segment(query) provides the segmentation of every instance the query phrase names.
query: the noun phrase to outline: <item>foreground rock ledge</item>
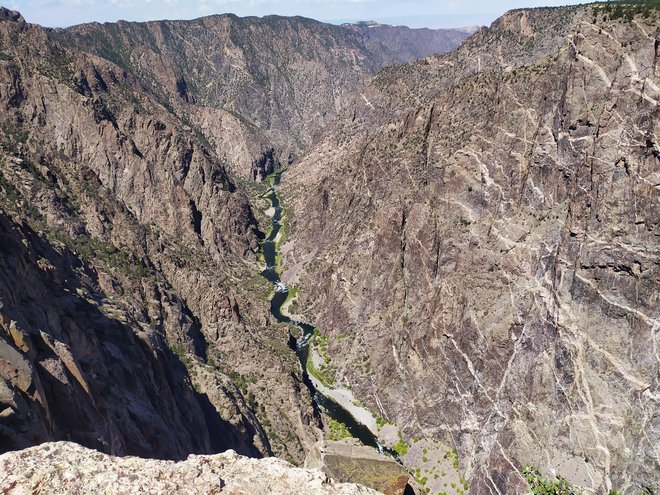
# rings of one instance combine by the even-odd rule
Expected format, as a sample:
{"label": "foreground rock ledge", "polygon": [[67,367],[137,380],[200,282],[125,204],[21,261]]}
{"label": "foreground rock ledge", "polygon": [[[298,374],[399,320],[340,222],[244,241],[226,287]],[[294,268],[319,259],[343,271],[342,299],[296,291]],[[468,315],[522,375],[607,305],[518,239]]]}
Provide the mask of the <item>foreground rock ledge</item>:
{"label": "foreground rock ledge", "polygon": [[251,459],[229,451],[221,454],[200,456],[192,455],[185,461],[177,462],[127,457],[114,457],[68,442],[54,442],[15,452],[10,452],[0,456],[0,486],[2,493],[18,495],[33,493],[66,494],[214,494],[220,493],[253,495],[266,494],[379,495],[375,490],[348,483],[333,483],[322,471],[297,468],[278,458]]}
{"label": "foreground rock ledge", "polygon": [[404,467],[390,458],[378,453],[376,449],[362,445],[355,439],[346,439],[338,442],[334,441],[327,442],[323,445],[316,445],[315,449],[311,451],[306,461],[306,467],[318,467],[333,479],[342,482],[357,483],[377,490],[387,495],[405,495],[410,477]]}

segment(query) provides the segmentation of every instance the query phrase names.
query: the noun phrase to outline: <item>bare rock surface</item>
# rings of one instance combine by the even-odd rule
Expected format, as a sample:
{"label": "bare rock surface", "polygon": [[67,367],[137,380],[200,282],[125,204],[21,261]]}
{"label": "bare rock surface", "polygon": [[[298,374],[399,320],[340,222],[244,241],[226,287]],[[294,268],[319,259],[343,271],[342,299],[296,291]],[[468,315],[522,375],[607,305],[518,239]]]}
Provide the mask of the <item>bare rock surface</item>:
{"label": "bare rock surface", "polygon": [[336,481],[357,483],[377,490],[387,495],[403,495],[406,491],[410,476],[403,466],[392,459],[382,455],[374,448],[365,446],[355,439],[340,441],[326,441],[317,453],[322,470]]}
{"label": "bare rock surface", "polygon": [[65,494],[108,494],[193,495],[197,494],[272,495],[306,494],[311,495],[376,495],[380,492],[350,483],[334,483],[321,471],[296,468],[285,461],[274,458],[257,460],[241,456],[232,451],[206,456],[192,455],[180,462],[162,461],[132,457],[114,457],[67,442],[45,444],[18,452],[10,452],[0,456],[0,485],[6,495],[20,495],[32,493]]}
{"label": "bare rock surface", "polygon": [[[201,402],[193,390],[185,369],[169,352],[163,338],[147,326],[132,328],[130,319],[119,303],[106,300],[97,273],[83,264],[69,251],[58,252],[27,227],[15,224],[0,212],[0,374],[0,447],[3,451],[26,447],[51,438],[71,439],[93,447],[120,454],[129,453],[179,459],[190,452],[206,453],[211,451],[211,441]],[[184,305],[173,294],[164,292],[171,300],[170,310],[179,312],[181,330],[190,325]],[[233,427],[224,423],[225,440],[231,439]],[[244,452],[256,454],[254,447]]]}
{"label": "bare rock surface", "polygon": [[[597,6],[510,11],[488,28],[481,29],[452,53],[384,70],[318,145],[287,174],[284,203],[294,211],[284,265],[296,268],[295,277],[284,278],[301,286],[300,312],[318,315],[316,322],[327,340],[326,367],[337,387],[347,389],[379,416],[398,425],[410,453],[402,457],[434,493],[525,493],[528,488],[520,473],[525,464],[536,464],[545,472],[556,472],[599,494],[613,489],[635,494],[646,486],[656,491],[660,477],[659,368],[657,344],[660,327],[660,234],[659,55],[658,14],[614,19]],[[443,476],[444,461],[458,471]]]}
{"label": "bare rock surface", "polygon": [[434,51],[447,51],[457,46],[468,34],[458,30],[397,30],[375,37],[376,31],[365,32],[357,27],[336,26],[300,17],[242,17],[226,14],[185,21],[90,23],[52,32],[53,36],[84,51],[111,60],[135,77],[165,105],[196,126],[219,156],[226,158],[228,168],[243,178],[260,178],[272,172],[278,160],[285,164],[290,157],[300,155],[312,142],[314,137],[344,110],[378,70],[386,66],[425,56]]}

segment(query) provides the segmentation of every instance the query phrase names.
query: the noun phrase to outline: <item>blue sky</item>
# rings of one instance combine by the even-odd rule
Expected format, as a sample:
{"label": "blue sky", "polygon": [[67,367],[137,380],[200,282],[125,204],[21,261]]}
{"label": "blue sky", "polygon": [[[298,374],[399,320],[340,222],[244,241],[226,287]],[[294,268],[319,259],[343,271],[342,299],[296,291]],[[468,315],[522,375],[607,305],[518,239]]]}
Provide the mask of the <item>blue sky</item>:
{"label": "blue sky", "polygon": [[252,15],[261,16],[271,14],[303,16],[334,23],[359,20],[374,20],[385,23],[407,25],[413,27],[453,27],[488,24],[507,10],[514,8],[540,6],[551,6],[584,3],[576,0],[415,0],[408,1],[397,0],[0,0],[4,6],[21,12],[28,22],[60,27],[91,21],[115,21],[121,19],[139,21],[161,19],[189,19],[211,14],[231,12],[243,16]]}

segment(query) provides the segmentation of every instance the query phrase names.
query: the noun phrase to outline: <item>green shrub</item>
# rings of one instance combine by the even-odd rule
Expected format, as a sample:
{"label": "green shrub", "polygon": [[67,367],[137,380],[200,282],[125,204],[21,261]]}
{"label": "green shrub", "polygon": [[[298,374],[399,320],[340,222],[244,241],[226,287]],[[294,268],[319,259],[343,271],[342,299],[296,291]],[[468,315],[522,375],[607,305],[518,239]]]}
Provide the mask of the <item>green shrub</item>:
{"label": "green shrub", "polygon": [[399,456],[403,456],[407,453],[408,447],[408,446],[404,439],[400,437],[398,442],[392,447]]}
{"label": "green shrub", "polygon": [[338,441],[343,439],[353,437],[345,424],[339,421],[332,418],[328,418],[329,435],[328,436],[330,440]]}
{"label": "green shrub", "polygon": [[580,492],[565,479],[560,476],[556,476],[554,480],[549,481],[542,478],[541,474],[538,468],[530,466],[526,466],[523,471],[523,475],[528,483],[533,494],[538,495],[579,495]]}

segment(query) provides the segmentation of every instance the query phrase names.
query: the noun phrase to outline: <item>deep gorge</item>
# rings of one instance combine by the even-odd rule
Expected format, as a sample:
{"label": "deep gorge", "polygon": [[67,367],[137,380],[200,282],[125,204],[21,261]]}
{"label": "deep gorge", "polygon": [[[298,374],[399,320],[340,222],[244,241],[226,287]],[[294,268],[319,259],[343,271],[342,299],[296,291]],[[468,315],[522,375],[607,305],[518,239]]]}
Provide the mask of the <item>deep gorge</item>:
{"label": "deep gorge", "polygon": [[[263,485],[288,477],[286,464],[242,458],[279,457],[297,465],[387,471],[388,486],[401,492],[408,476],[416,493],[474,494],[528,493],[525,465],[537,466],[545,476],[562,475],[586,493],[659,493],[657,340],[660,329],[659,13],[588,5],[514,10],[471,34],[447,33],[456,42],[441,53],[410,58],[411,45],[387,44],[389,29],[330,25],[304,18],[211,16],[188,21],[121,22],[50,29],[27,23],[18,13],[0,7],[0,450],[8,453],[44,443],[44,450],[2,456],[0,482],[8,481],[15,462],[60,455],[94,459],[76,447],[50,446],[55,441],[71,441],[107,454],[177,460],[235,449],[217,462],[250,472],[270,466]],[[355,439],[394,454],[403,466],[385,467],[375,449],[364,455]],[[316,480],[324,493],[348,493],[305,471],[290,471],[291,480]]]}

